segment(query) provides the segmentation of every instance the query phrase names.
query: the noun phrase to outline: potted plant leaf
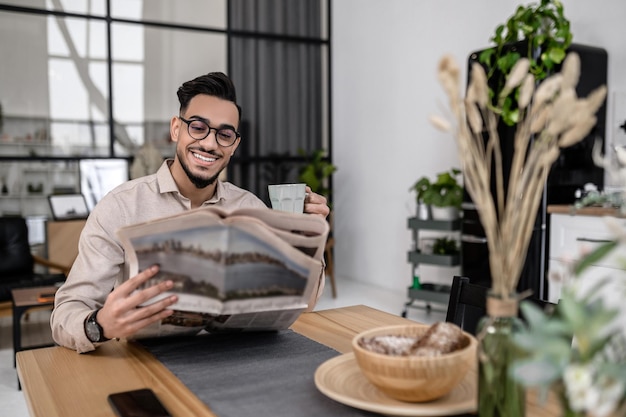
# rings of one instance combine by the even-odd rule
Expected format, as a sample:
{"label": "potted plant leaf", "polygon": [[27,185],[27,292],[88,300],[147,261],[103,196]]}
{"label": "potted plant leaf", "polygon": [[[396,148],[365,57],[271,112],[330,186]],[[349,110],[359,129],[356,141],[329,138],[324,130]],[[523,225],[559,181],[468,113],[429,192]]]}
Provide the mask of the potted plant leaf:
{"label": "potted plant leaf", "polygon": [[427,177],[422,177],[410,188],[417,193],[417,201],[430,206],[431,215],[434,220],[453,220],[458,218],[463,198],[463,189],[457,179],[462,172],[457,168],[453,168],[448,171],[445,171],[438,174],[436,180],[431,182]]}
{"label": "potted plant leaf", "polygon": [[327,180],[338,168],[325,158],[325,151],[320,149],[313,151],[310,155],[306,155],[304,151],[300,149],[299,153],[307,159],[307,163],[300,169],[299,173],[298,180],[308,185],[312,191],[328,198],[330,197],[330,190],[328,187]]}
{"label": "potted plant leaf", "polygon": [[433,245],[433,254],[438,255],[454,255],[459,254],[459,249],[458,244],[456,240],[446,236],[442,237],[436,238]]}
{"label": "potted plant leaf", "polygon": [[505,81],[512,69],[520,58],[525,57],[530,62],[529,71],[538,83],[552,73],[558,65],[562,64],[573,38],[570,28],[570,21],[565,17],[563,3],[558,0],[542,0],[538,3],[533,3],[518,6],[514,14],[510,16],[506,22],[497,26],[491,40],[495,45],[482,51],[477,59],[485,67],[487,78],[489,82],[489,92],[495,114],[500,115],[502,121],[511,127],[519,121],[519,112],[516,101],[518,95],[517,88],[512,89],[512,94],[500,94],[505,88]]}

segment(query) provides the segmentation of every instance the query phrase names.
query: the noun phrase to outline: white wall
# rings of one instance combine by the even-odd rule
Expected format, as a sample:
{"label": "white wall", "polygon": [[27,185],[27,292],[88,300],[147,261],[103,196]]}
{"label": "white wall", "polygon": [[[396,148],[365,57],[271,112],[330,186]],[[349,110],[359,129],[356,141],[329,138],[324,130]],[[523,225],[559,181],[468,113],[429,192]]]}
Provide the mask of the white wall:
{"label": "white wall", "polygon": [[[452,53],[463,69],[469,52],[490,46],[489,39],[497,25],[506,21],[519,4],[531,2],[507,0],[335,0],[332,5],[333,159],[338,168],[334,178],[334,197],[336,248],[336,272],[339,279],[354,279],[393,289],[405,289],[410,283],[411,269],[406,256],[412,242],[406,219],[415,213],[414,195],[407,190],[421,175],[432,175],[458,165],[454,138],[435,130],[427,120],[431,114],[445,115],[446,104],[436,77],[437,62],[443,54]],[[574,42],[606,48],[609,54],[609,99],[607,115],[607,135],[610,142],[615,131],[613,102],[616,92],[626,98],[626,48],[622,45],[626,35],[626,3],[622,0],[597,0],[592,4],[587,0],[563,0],[566,16],[571,20]],[[626,105],[620,113],[621,121],[626,120]],[[443,270],[446,277],[452,274]]]}

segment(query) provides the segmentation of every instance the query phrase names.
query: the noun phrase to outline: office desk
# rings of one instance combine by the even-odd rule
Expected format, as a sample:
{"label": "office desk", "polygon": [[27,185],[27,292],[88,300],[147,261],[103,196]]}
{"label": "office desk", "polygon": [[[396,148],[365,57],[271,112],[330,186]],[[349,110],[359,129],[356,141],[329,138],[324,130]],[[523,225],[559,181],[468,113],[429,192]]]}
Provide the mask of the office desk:
{"label": "office desk", "polygon": [[[81,355],[69,349],[56,347],[24,351],[17,353],[17,365],[18,373],[31,415],[51,417],[94,416],[113,417],[114,413],[107,403],[107,395],[114,392],[151,387],[174,416],[206,416],[217,417],[166,368],[149,353],[132,342],[110,341],[101,345],[95,352]],[[292,327],[294,331],[343,353],[351,352],[351,337],[364,330],[385,325],[406,324],[409,320],[361,305],[303,314]],[[540,408],[531,398],[527,412],[527,416],[559,416],[558,410],[553,402]]]}
{"label": "office desk", "polygon": [[21,326],[21,319],[24,314],[31,309],[48,307],[51,311],[54,304],[54,299],[46,300],[40,300],[38,295],[45,294],[53,294],[57,292],[58,287],[52,286],[41,287],[19,288],[11,290],[13,309],[13,324],[12,328],[13,332],[14,364],[16,355],[21,350],[46,346],[50,346],[51,343],[44,345],[29,347],[22,347]]}

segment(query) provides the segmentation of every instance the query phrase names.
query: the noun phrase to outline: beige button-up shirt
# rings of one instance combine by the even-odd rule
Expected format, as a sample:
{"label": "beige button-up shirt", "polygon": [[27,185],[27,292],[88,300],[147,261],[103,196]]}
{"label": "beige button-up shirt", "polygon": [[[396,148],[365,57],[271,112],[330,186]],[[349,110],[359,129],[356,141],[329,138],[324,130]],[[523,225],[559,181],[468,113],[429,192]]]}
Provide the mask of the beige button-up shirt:
{"label": "beige button-up shirt", "polygon": [[[169,170],[170,160],[164,162],[157,173],[124,183],[105,196],[96,206],[87,220],[79,241],[79,253],[65,283],[61,286],[56,294],[54,310],[51,317],[52,338],[59,344],[83,352],[94,350],[95,346],[86,336],[84,329],[84,322],[92,310],[102,307],[108,295],[114,287],[128,277],[127,257],[116,235],[116,231],[121,227],[179,213],[192,208],[190,200],[181,195]],[[211,200],[204,202],[203,206],[214,205],[230,211],[240,208],[268,208],[263,202],[253,194],[226,182],[218,181],[215,195]],[[317,296],[321,292],[323,284],[322,279]]]}

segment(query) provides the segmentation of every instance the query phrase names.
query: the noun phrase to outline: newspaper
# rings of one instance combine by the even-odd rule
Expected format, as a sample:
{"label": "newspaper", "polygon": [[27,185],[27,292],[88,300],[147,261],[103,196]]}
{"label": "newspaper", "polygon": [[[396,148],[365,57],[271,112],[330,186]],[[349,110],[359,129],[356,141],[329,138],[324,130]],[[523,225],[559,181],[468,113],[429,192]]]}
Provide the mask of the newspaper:
{"label": "newspaper", "polygon": [[315,301],[320,282],[325,244],[329,230],[329,224],[321,216],[283,212],[269,209],[240,209],[229,213],[214,206],[188,211],[184,213],[121,228],[117,233],[129,258],[129,272],[131,277],[153,264],[160,264],[160,272],[143,286],[150,286],[159,281],[171,280],[175,283],[173,289],[150,300],[146,304],[175,293],[180,298],[172,307],[174,314],[161,322],[146,328],[137,334],[138,338],[198,332],[203,329],[210,331],[223,331],[278,330],[287,328]]}

